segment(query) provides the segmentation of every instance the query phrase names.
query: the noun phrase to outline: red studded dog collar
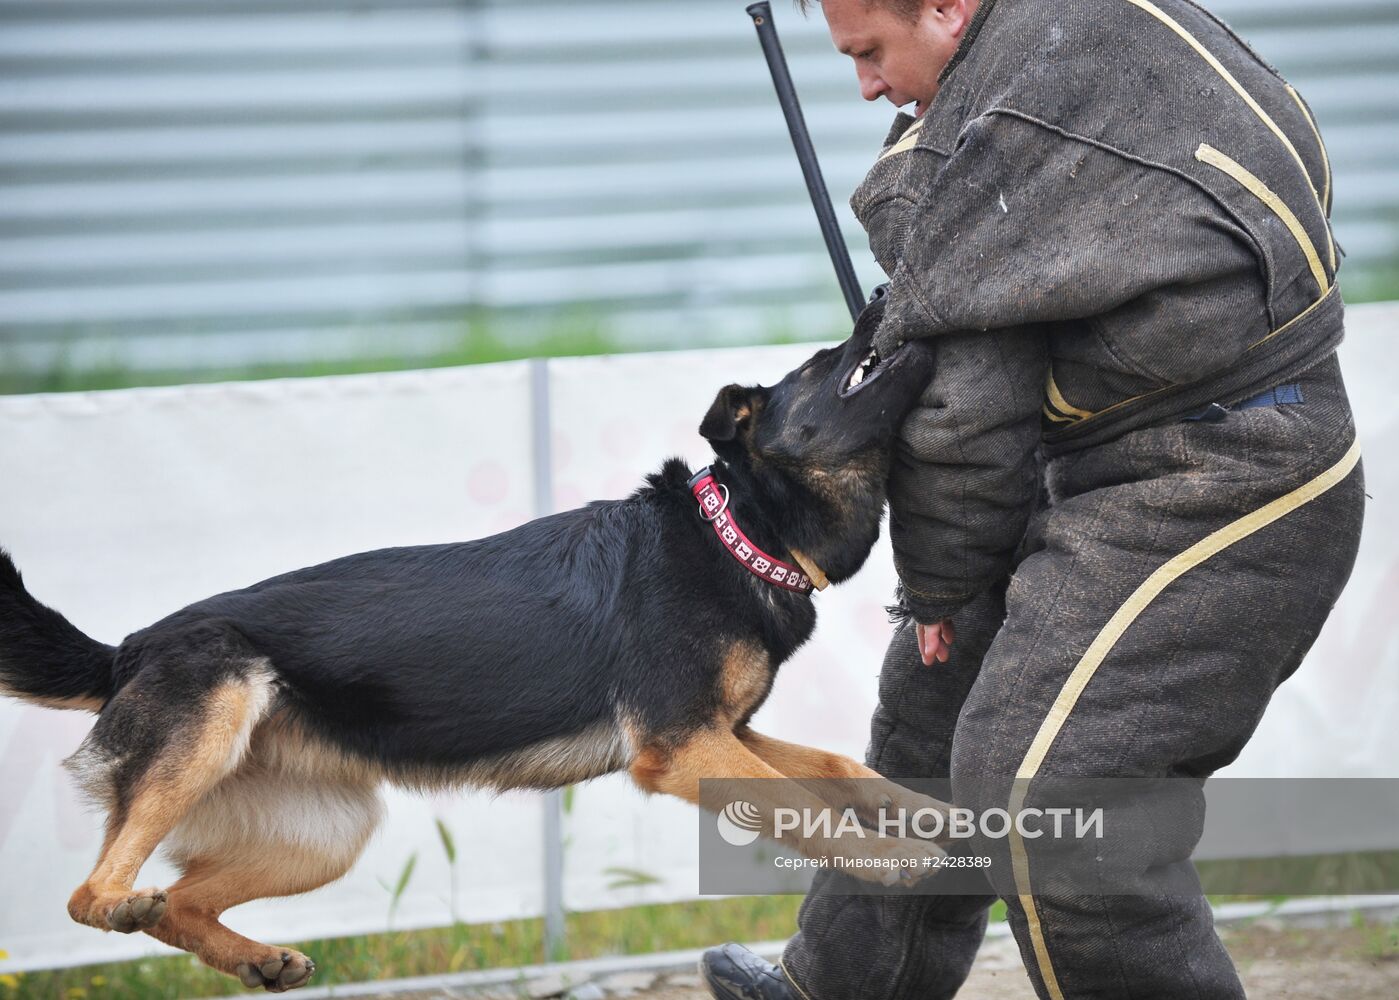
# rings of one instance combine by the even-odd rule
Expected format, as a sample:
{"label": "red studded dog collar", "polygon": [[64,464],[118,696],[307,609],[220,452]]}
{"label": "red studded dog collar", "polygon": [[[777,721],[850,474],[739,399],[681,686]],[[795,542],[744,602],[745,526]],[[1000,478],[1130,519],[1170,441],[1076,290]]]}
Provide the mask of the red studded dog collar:
{"label": "red studded dog collar", "polygon": [[717,483],[709,467],[699,471],[690,481],[692,493],[699,505],[701,517],[711,525],[716,535],[730,554],[741,564],[756,576],[771,584],[794,592],[806,594],[813,590],[813,581],[798,567],[771,556],[752,543],[735,522],[728,508],[729,497],[727,487]]}

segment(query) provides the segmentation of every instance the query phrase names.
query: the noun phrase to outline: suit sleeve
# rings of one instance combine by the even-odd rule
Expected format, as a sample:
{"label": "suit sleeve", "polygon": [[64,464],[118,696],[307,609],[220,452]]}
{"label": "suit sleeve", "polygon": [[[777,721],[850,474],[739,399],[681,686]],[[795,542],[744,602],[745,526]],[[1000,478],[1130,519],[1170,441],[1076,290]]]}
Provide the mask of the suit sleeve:
{"label": "suit sleeve", "polygon": [[918,622],[931,623],[947,618],[1006,574],[1036,504],[1039,480],[1035,455],[1040,435],[1040,414],[1048,362],[1045,333],[1038,329],[1013,329],[986,333],[954,334],[939,338],[937,372],[901,430],[891,469],[889,489],[891,539],[905,607]]}

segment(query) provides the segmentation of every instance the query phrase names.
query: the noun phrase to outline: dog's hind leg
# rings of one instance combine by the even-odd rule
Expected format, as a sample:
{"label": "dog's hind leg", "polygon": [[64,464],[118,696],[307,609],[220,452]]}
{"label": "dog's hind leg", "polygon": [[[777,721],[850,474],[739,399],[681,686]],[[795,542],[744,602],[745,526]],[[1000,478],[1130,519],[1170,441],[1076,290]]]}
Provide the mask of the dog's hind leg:
{"label": "dog's hind leg", "polygon": [[163,919],[146,933],[196,955],[207,965],[238,978],[247,986],[278,992],[306,984],[315,968],[310,958],[292,948],[261,943],[233,932],[219,921],[223,911],[253,899],[301,894],[340,878],[352,866],[380,820],[382,810],[375,775],[318,746],[288,737],[275,717],[260,728],[241,767],[202,798],[169,835],[165,848],[183,870],[183,877],[169,888],[168,908]]}
{"label": "dog's hind leg", "polygon": [[195,954],[206,965],[237,978],[247,987],[279,992],[307,984],[316,966],[308,956],[289,947],[263,944],[235,933],[218,920],[224,910],[252,899],[306,892],[339,878],[346,870],[296,862],[295,858],[284,856],[208,860],[191,863],[183,877],[169,889],[169,908],[163,920],[145,932],[169,945]]}
{"label": "dog's hind leg", "polygon": [[181,818],[240,762],[256,724],[265,716],[276,694],[267,663],[249,654],[244,640],[223,629],[209,625],[178,637],[142,666],[139,674],[110,702],[78,752],[68,762],[85,786],[110,807],[106,836],[95,869],[69,900],[69,914],[77,921],[102,929],[127,933],[153,926],[163,917],[168,895],[156,888],[133,892],[134,882],[144,862]]}
{"label": "dog's hind leg", "polygon": [[289,947],[263,944],[238,934],[220,922],[220,915],[229,908],[254,899],[299,894],[341,878],[353,862],[358,850],[338,855],[304,849],[249,846],[233,856],[192,860],[185,866],[185,874],[170,888],[168,909],[162,921],[145,931],[165,943],[193,953],[208,966],[238,978],[247,987],[262,987],[273,993],[306,985],[316,967],[309,957]]}

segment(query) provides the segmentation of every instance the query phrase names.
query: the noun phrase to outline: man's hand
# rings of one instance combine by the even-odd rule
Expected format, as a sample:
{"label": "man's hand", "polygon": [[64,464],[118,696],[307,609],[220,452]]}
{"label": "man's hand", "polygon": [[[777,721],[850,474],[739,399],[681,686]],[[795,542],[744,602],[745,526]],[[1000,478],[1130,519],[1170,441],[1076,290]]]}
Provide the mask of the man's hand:
{"label": "man's hand", "polygon": [[947,662],[950,656],[950,647],[955,638],[955,633],[952,621],[949,619],[933,625],[925,625],[920,623],[916,625],[916,637],[923,664],[931,667],[934,662]]}

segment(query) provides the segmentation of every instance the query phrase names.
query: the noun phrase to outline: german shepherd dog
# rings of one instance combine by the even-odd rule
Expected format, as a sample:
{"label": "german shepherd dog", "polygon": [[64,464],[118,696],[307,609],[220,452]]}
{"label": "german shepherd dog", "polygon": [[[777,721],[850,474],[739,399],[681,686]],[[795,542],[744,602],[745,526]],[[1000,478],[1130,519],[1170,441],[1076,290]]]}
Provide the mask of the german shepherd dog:
{"label": "german shepherd dog", "polygon": [[[866,816],[892,804],[912,810],[943,806],[888,781],[851,759],[760,735],[748,723],[771,689],[777,668],[810,636],[816,618],[807,580],[840,582],[858,571],[878,536],[894,433],[932,375],[932,352],[913,343],[882,359],[871,350],[877,308],[869,307],[845,344],[819,352],[773,387],[724,387],[700,425],[717,458],[698,488],[681,460],[671,459],[628,499],[594,503],[476,541],[381,550],[347,556],[197,602],[111,646],[96,642],[28,593],[10,557],[0,551],[0,692],[45,706],[92,711],[99,719],[66,765],[109,816],[97,866],[67,904],[72,919],[105,931],[143,931],[254,987],[279,992],[306,984],[315,964],[300,952],[243,938],[219,923],[223,910],[249,900],[307,892],[344,875],[380,819],[379,783],[418,789],[465,785],[548,789],[626,769],[641,788],[699,802],[701,778],[833,779],[846,801]],[[183,874],[169,889],[133,889],[140,867],[161,843]],[[943,852],[931,842],[889,837],[860,849],[917,863]],[[848,851],[844,843],[792,832],[782,837],[805,855],[828,857]],[[787,793],[783,805],[825,806],[830,795],[802,802]]]}

